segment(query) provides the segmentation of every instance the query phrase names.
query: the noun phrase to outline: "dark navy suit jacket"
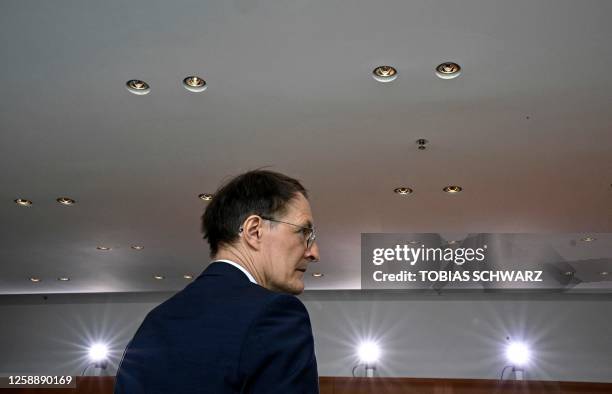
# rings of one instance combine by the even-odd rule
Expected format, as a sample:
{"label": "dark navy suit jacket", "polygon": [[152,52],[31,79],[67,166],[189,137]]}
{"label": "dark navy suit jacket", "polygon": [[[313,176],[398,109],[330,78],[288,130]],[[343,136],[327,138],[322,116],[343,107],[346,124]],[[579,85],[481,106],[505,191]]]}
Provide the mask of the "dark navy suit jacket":
{"label": "dark navy suit jacket", "polygon": [[277,394],[318,394],[318,378],[312,331],[308,313],[301,301],[291,295],[272,292],[250,281],[238,268],[223,262],[213,262],[195,281],[149,313],[126,348],[116,377],[115,394],[189,394],[262,393]]}

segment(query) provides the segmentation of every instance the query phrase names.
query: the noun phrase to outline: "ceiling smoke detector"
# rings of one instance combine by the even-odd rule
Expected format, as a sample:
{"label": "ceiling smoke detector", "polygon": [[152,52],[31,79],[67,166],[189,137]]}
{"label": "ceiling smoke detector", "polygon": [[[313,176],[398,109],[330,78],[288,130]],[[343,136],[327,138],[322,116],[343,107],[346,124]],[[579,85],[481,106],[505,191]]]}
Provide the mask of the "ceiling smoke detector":
{"label": "ceiling smoke detector", "polygon": [[418,139],[416,142],[418,145],[418,149],[421,150],[425,150],[426,148],[426,146],[425,145],[430,141],[420,138],[422,139]]}

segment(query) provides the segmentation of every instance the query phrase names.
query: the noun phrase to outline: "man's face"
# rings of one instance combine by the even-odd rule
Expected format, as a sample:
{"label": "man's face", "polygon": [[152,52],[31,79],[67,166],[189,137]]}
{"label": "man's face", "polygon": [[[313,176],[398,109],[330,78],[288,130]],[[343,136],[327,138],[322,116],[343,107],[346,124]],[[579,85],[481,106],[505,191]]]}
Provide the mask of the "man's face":
{"label": "man's face", "polygon": [[[304,289],[304,276],[308,263],[314,260],[319,260],[319,251],[316,242],[307,250],[306,241],[302,229],[288,224],[266,221],[268,232],[267,240],[265,244],[265,252],[264,273],[268,286],[272,290],[293,294],[301,294]],[[303,227],[309,227],[313,225],[313,220],[309,201],[300,192],[289,202],[286,214],[281,217],[275,217],[275,219]]]}

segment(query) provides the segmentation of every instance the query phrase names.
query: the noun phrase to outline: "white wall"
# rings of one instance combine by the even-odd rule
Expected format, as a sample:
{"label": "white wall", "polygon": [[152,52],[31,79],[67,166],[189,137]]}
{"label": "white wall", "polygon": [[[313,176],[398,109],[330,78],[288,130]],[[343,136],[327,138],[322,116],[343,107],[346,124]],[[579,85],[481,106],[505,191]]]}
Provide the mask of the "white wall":
{"label": "white wall", "polygon": [[[377,371],[382,376],[481,378],[496,379],[505,363],[503,351],[506,336],[528,339],[534,349],[534,363],[526,370],[530,379],[612,382],[612,295],[494,294],[466,294],[432,295],[347,291],[313,291],[300,296],[311,314],[320,376],[349,376],[356,361],[354,347],[360,338],[372,337],[378,339],[383,350],[383,357]],[[49,295],[46,301],[41,295],[13,296],[0,296],[0,376],[29,373],[80,375],[86,364],[86,344],[97,338],[110,344],[114,354],[106,374],[114,375],[123,349],[148,311],[171,295],[167,293],[144,293],[140,294],[99,294]],[[99,374],[95,369],[88,369],[88,375]]]}
{"label": "white wall", "polygon": [[350,375],[350,368],[354,362],[354,344],[360,338],[374,337],[379,339],[384,352],[379,371],[382,376],[470,378],[497,379],[503,366],[507,365],[504,352],[508,337],[529,341],[534,351],[534,362],[526,371],[529,379],[612,382],[612,297],[588,295],[556,295],[454,294],[441,296],[392,293],[346,293],[308,294],[303,297],[311,314],[316,340],[319,369],[322,375]]}

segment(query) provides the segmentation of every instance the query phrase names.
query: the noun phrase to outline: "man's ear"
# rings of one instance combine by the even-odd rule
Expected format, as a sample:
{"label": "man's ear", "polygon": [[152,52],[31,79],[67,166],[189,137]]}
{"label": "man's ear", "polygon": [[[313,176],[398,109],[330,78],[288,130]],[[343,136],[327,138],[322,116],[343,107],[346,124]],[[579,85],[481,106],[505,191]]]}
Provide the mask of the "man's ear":
{"label": "man's ear", "polygon": [[261,247],[261,241],[263,233],[263,221],[261,217],[257,215],[252,215],[246,218],[241,227],[241,234],[246,243],[255,250],[259,250]]}

